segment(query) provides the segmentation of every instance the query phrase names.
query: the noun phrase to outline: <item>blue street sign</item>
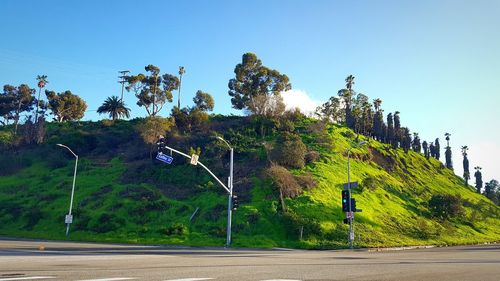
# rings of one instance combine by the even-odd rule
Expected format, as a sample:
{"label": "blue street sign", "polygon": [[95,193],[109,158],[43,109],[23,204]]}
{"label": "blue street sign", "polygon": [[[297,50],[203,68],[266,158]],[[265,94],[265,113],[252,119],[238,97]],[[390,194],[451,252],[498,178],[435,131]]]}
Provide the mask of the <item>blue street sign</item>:
{"label": "blue street sign", "polygon": [[168,164],[171,164],[173,160],[173,157],[160,153],[158,153],[156,157],[156,159]]}

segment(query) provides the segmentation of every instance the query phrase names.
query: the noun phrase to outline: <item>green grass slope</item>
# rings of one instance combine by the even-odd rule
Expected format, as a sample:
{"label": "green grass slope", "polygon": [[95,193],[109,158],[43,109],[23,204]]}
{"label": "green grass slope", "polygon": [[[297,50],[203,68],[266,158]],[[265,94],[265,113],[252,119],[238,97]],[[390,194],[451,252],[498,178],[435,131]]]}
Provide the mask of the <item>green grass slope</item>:
{"label": "green grass slope", "polygon": [[[176,155],[173,165],[166,165],[149,159],[149,147],[143,143],[135,129],[138,120],[116,122],[112,125],[101,122],[48,124],[46,142],[42,145],[11,149],[4,148],[0,157],[0,235],[8,236],[54,239],[65,239],[64,217],[68,210],[75,159],[54,144],[63,143],[73,148],[80,156],[74,202],[74,222],[71,227],[69,240],[213,246],[221,246],[225,243],[227,196],[219,185],[203,169],[188,164],[186,160]],[[366,147],[352,149],[351,179],[360,182],[360,187],[352,192],[363,212],[357,213],[355,221],[356,247],[372,247],[435,244],[440,245],[468,244],[500,241],[500,208],[481,195],[475,193],[473,188],[464,186],[462,181],[435,159],[427,159],[421,154],[411,151],[407,153],[369,139]],[[322,134],[313,133],[309,128],[316,122],[309,119],[297,120],[295,128],[308,148],[320,152],[320,159],[292,172],[296,175],[311,174],[317,183],[315,187],[306,189],[296,198],[285,200],[287,212],[281,211],[278,193],[271,180],[264,175],[268,164],[266,144],[276,145],[276,134],[272,133],[263,139],[257,137],[250,118],[216,116],[211,118],[210,133],[217,132],[235,146],[235,191],[241,198],[240,208],[233,213],[233,245],[245,247],[293,247],[325,249],[347,247],[347,225],[343,224],[340,197],[342,184],[347,181],[347,150],[356,137],[349,129],[332,125]],[[183,151],[198,147],[202,149],[200,159],[222,180],[228,175],[228,155],[224,147],[209,137],[208,133],[200,132],[189,136],[172,135],[168,144]],[[430,198],[438,194],[448,194],[460,197],[461,213],[447,218],[435,217],[429,205]]]}

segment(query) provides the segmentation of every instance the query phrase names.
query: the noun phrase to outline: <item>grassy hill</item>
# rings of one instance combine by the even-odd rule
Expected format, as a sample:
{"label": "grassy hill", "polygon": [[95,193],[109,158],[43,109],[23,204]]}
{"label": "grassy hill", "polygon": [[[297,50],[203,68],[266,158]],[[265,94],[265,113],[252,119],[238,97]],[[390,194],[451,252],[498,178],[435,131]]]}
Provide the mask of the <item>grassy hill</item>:
{"label": "grassy hill", "polygon": [[[0,157],[0,235],[22,237],[65,239],[64,217],[68,210],[75,158],[54,144],[61,143],[69,146],[80,156],[73,209],[74,217],[69,239],[73,240],[211,246],[221,246],[225,243],[227,197],[222,188],[200,167],[189,165],[187,159],[174,155],[174,164],[167,165],[150,158],[150,147],[143,142],[136,129],[139,120],[115,122],[48,123],[45,144],[3,148]],[[267,176],[273,149],[280,146],[278,132],[270,131],[264,138],[257,135],[252,118],[212,116],[207,129],[186,135],[178,133],[168,135],[168,145],[185,152],[201,148],[200,160],[221,179],[228,178],[228,149],[211,135],[218,133],[235,146],[235,192],[241,199],[240,208],[233,213],[233,245],[247,247],[346,248],[347,225],[343,224],[340,195],[343,183],[347,181],[347,150],[358,137],[348,128],[331,125],[323,127],[314,120],[302,118],[294,122],[293,127],[309,150],[320,153],[308,161],[304,168],[290,170],[304,189],[296,198],[286,198],[284,202],[287,210],[283,211],[275,182]],[[421,154],[412,151],[406,152],[369,139],[366,147],[352,149],[351,179],[360,182],[360,187],[352,192],[363,212],[355,214],[356,247],[368,247],[434,244],[443,245],[500,242],[500,208],[483,196],[476,194],[473,188],[464,186],[463,181],[435,159],[427,159]],[[440,197],[436,195],[452,195],[457,201],[452,209],[439,210]],[[298,239],[301,227],[304,237]]]}

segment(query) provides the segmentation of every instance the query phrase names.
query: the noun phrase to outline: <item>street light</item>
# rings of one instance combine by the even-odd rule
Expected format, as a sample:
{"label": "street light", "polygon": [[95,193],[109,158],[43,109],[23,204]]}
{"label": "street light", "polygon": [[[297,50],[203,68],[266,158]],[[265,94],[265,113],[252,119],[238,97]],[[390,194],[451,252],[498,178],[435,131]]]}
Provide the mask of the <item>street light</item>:
{"label": "street light", "polygon": [[228,142],[218,135],[217,138],[218,139],[222,141],[227,145],[230,150],[230,169],[229,184],[228,207],[227,228],[227,232],[226,247],[230,247],[231,243],[231,230],[232,210],[232,206],[233,184],[233,159],[234,151],[233,149]]}
{"label": "street light", "polygon": [[[351,198],[351,191],[350,170],[350,153],[352,148],[358,147],[363,145],[367,143],[367,141],[361,141],[352,146],[348,149],[348,183],[347,181],[348,187],[348,211],[352,213]],[[353,247],[354,234],[353,225],[353,218],[349,218],[349,245],[352,250]]]}
{"label": "street light", "polygon": [[68,146],[61,144],[57,144],[57,146],[63,147],[69,150],[75,157],[76,158],[74,172],[73,183],[72,187],[70,203],[69,212],[65,219],[65,223],[67,224],[66,233],[67,238],[69,234],[69,229],[70,225],[72,222],[72,209],[74,193],[76,178],[77,167],[78,161],[78,155],[75,154]]}

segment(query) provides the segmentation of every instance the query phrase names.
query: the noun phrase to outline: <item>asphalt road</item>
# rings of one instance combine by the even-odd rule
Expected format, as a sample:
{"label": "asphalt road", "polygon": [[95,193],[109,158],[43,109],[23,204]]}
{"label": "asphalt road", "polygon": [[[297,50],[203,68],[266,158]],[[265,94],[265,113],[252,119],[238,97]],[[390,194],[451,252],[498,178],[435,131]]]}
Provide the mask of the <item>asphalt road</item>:
{"label": "asphalt road", "polygon": [[478,280],[483,281],[500,280],[500,245],[436,248],[399,251],[370,251],[366,250],[318,251],[286,250],[282,249],[270,250],[176,248],[156,246],[141,246],[33,241],[0,240],[0,281],[13,280],[85,280],[102,281],[135,280],[173,280],[180,281],[225,280],[237,281],[286,280],[402,280]]}

